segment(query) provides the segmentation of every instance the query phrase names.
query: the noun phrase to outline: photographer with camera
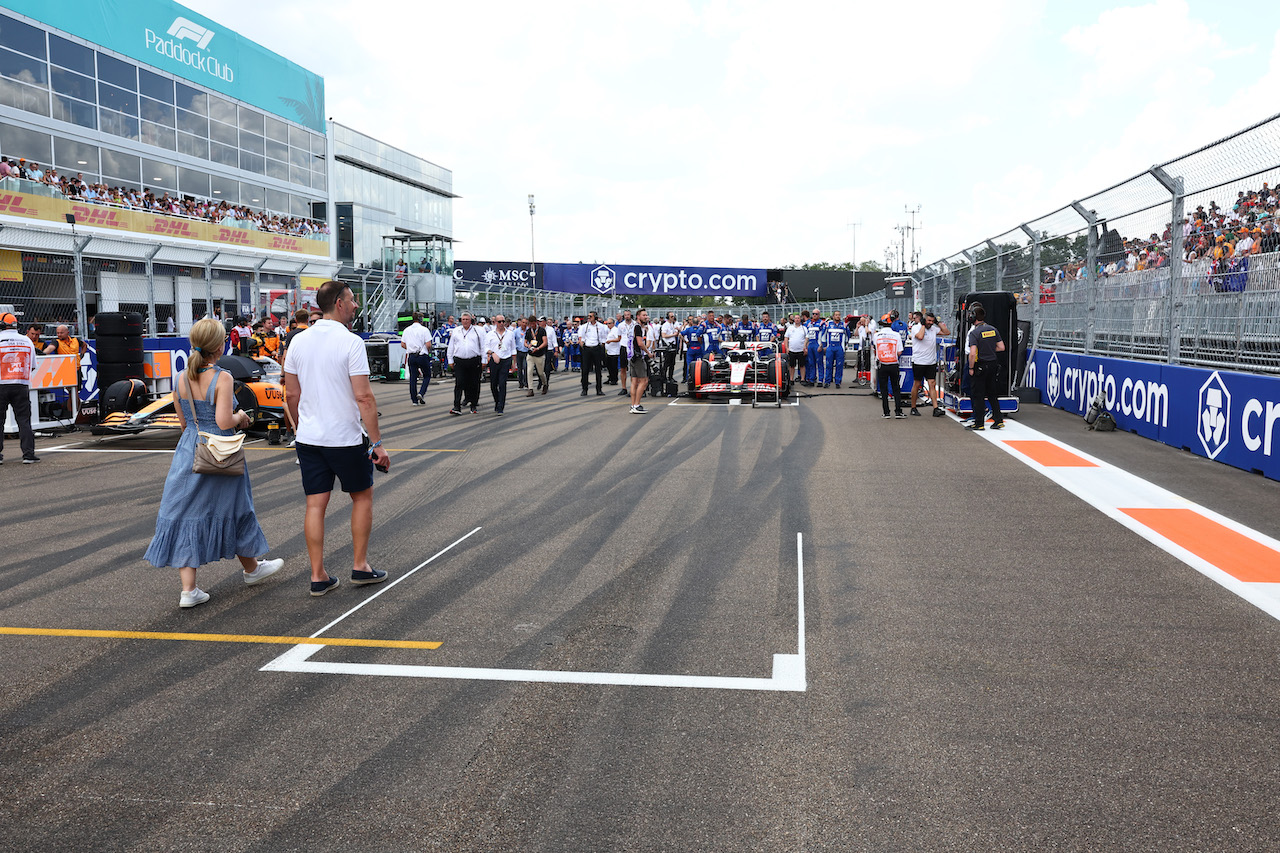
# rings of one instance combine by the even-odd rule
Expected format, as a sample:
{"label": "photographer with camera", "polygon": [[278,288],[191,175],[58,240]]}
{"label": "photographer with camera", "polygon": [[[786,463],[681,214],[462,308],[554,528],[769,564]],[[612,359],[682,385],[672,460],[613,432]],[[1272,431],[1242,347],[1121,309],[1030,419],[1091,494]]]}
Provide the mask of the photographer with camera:
{"label": "photographer with camera", "polygon": [[914,380],[910,401],[910,415],[920,416],[917,407],[918,396],[927,381],[929,398],[933,403],[933,417],[940,417],[944,414],[937,388],[936,376],[938,356],[937,347],[937,338],[939,331],[946,336],[951,333],[944,324],[939,322],[935,314],[929,312],[922,315],[923,319],[910,329],[910,336],[912,344],[912,368]]}

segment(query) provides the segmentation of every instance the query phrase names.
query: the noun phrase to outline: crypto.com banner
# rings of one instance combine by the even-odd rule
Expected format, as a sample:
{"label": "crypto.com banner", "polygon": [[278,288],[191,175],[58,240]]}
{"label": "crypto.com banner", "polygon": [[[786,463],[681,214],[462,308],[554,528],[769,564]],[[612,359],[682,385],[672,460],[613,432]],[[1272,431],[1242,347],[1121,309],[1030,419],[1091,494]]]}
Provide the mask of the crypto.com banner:
{"label": "crypto.com banner", "polygon": [[668,267],[662,266],[633,266],[609,264],[548,264],[544,265],[544,289],[550,291],[607,295],[716,296],[758,297],[767,295],[767,272],[762,269]]}
{"label": "crypto.com banner", "polygon": [[1280,378],[1040,350],[1028,362],[1026,384],[1038,388],[1043,403],[1082,415],[1100,391],[1106,394],[1107,406],[1118,427],[1244,470],[1257,471],[1272,479],[1280,479]]}

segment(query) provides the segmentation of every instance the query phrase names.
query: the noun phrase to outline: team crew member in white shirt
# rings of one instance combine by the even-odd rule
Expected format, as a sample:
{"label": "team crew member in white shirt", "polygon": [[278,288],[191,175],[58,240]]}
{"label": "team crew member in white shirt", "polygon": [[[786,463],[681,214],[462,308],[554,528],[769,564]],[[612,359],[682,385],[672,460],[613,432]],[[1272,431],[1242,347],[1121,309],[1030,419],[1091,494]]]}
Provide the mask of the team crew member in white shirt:
{"label": "team crew member in white shirt", "polygon": [[[401,333],[401,347],[407,351],[407,371],[411,401],[413,405],[425,405],[424,395],[429,386],[431,375],[431,360],[432,334],[422,323],[422,316],[420,312],[412,312],[412,323]],[[421,376],[420,391],[417,377]]]}
{"label": "team crew member in white shirt", "polygon": [[605,341],[609,334],[609,328],[604,324],[599,322],[596,311],[590,311],[587,320],[578,330],[581,353],[581,396],[588,396],[589,373],[594,371],[595,376],[596,396],[602,396],[603,370],[606,351]]}
{"label": "team crew member in white shirt", "polygon": [[628,375],[629,349],[633,334],[634,323],[631,310],[625,310],[621,321],[617,322],[614,328],[614,332],[620,345],[618,362],[620,371],[622,388],[617,396],[629,396],[631,392],[628,388]]}
{"label": "team crew member in white shirt", "polygon": [[[17,331],[18,320],[15,314],[6,312],[0,315],[0,425],[4,422],[8,408],[12,408],[18,430],[20,447],[24,464],[32,464],[41,461],[36,455],[34,433],[31,425],[30,378],[35,362],[35,346],[29,338]],[[0,429],[0,463],[3,458],[3,431]]]}
{"label": "team crew member in white shirt", "polygon": [[311,595],[320,597],[339,584],[338,577],[329,575],[324,566],[324,521],[335,478],[352,498],[351,524],[353,543],[352,583],[357,585],[384,582],[387,572],[373,569],[367,559],[372,520],[374,464],[386,471],[391,463],[380,437],[376,400],[369,381],[369,369],[365,342],[346,327],[355,318],[358,305],[348,284],[330,280],[321,285],[316,298],[324,316],[293,339],[284,370],[287,406],[297,429],[295,445],[306,496],[304,531],[311,568]]}
{"label": "team crew member in white shirt", "polygon": [[545,357],[545,373],[548,378],[550,374],[556,371],[556,365],[558,358],[560,344],[559,337],[555,328],[554,318],[546,322],[546,335],[547,347]]}
{"label": "team crew member in white shirt", "polygon": [[454,401],[450,414],[461,415],[464,401],[473,414],[477,413],[481,373],[484,353],[484,333],[472,324],[472,315],[464,312],[461,316],[461,325],[451,331],[447,351],[447,360],[453,371],[455,380]]}
{"label": "team crew member in white shirt", "polygon": [[658,329],[658,350],[662,357],[662,372],[658,379],[669,382],[674,381],[674,370],[681,340],[680,328],[675,312],[668,312],[665,320]]}
{"label": "team crew member in white shirt", "polygon": [[785,341],[785,348],[790,375],[790,382],[795,383],[797,368],[803,369],[806,361],[808,337],[808,330],[805,325],[800,323],[799,319],[796,315],[792,315],[791,322],[784,328],[782,336]]}
{"label": "team crew member in white shirt", "polygon": [[939,322],[935,314],[930,312],[923,315],[923,322],[917,323],[911,330],[913,383],[910,414],[914,416],[920,416],[917,407],[918,394],[927,381],[929,397],[933,402],[933,417],[940,417],[945,414],[942,407],[936,384],[937,356],[937,337],[940,332],[945,335],[950,335],[949,331],[944,323]]}
{"label": "team crew member in white shirt", "polygon": [[490,386],[495,405],[495,414],[502,415],[504,411],[507,393],[507,383],[516,349],[516,332],[507,327],[504,315],[496,315],[492,329],[488,330],[485,339],[485,358],[489,365]]}
{"label": "team crew member in white shirt", "polygon": [[621,348],[621,334],[616,331],[614,318],[606,318],[605,323],[606,330],[605,343],[605,357],[609,376],[608,385],[618,385],[619,360]]}

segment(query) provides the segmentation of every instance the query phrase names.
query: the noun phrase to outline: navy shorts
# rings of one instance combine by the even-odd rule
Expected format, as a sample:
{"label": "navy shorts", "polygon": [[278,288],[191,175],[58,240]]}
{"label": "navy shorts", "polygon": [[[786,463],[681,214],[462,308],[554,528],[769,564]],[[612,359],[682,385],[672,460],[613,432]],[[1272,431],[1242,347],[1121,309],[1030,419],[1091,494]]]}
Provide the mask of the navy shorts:
{"label": "navy shorts", "polygon": [[360,492],[373,487],[373,462],[362,444],[345,447],[332,447],[309,445],[297,442],[295,446],[302,476],[305,495],[322,494],[332,492],[335,478],[340,482],[342,491],[348,493]]}

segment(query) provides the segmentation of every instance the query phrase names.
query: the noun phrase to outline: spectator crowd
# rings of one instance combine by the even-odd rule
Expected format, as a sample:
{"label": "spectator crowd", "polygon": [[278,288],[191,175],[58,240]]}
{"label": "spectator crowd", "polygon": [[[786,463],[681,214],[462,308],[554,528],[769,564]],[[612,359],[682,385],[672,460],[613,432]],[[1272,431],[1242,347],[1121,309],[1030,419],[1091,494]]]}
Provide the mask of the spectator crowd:
{"label": "spectator crowd", "polygon": [[158,196],[150,189],[139,190],[87,183],[81,173],[73,177],[58,174],[55,168],[43,169],[37,162],[28,163],[25,158],[0,157],[0,181],[9,177],[43,184],[71,200],[176,216],[223,225],[304,237],[323,236],[329,233],[328,224],[299,217],[283,216],[222,201],[198,198],[190,195],[171,196],[167,191]]}

